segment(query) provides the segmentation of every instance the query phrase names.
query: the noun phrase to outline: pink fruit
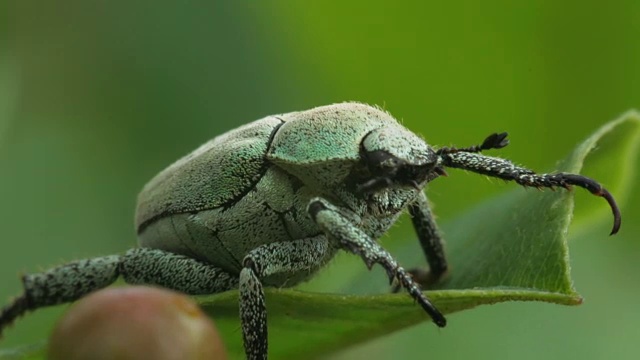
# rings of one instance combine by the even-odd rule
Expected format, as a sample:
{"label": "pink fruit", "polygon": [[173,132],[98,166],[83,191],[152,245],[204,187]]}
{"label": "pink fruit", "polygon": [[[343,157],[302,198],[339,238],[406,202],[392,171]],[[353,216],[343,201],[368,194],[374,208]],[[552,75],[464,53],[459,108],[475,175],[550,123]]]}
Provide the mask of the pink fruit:
{"label": "pink fruit", "polygon": [[120,360],[137,359],[174,360],[226,359],[227,356],[220,337],[212,322],[189,297],[169,290],[139,286],[132,287],[110,288],[98,291],[77,302],[57,324],[50,338],[48,353],[48,358],[52,360],[73,360],[88,359],[97,360],[116,359]]}

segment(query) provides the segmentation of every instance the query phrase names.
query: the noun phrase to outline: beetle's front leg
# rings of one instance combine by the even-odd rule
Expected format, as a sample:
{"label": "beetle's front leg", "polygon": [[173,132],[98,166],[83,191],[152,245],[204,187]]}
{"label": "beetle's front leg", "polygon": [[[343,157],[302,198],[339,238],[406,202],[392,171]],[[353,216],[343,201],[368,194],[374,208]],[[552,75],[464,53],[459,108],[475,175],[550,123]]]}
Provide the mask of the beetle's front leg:
{"label": "beetle's front leg", "polygon": [[380,264],[386,271],[392,281],[396,279],[422,307],[431,317],[438,326],[442,327],[446,326],[446,319],[426,297],[405,269],[398,265],[394,258],[383,248],[360,229],[343,216],[337,208],[324,199],[320,198],[313,198],[310,203],[308,209],[310,216],[323,231],[338,242],[340,247],[355,254],[360,255],[369,269],[375,264]]}
{"label": "beetle's front leg", "polygon": [[[423,288],[427,288],[436,283],[447,273],[448,266],[443,247],[443,242],[425,194],[421,191],[415,203],[411,204],[408,208],[410,216],[424,254],[430,269],[415,268],[408,270],[414,280],[420,284]],[[399,291],[399,284],[392,289],[395,292]]]}
{"label": "beetle's front leg", "polygon": [[295,273],[302,271],[310,271],[323,265],[334,254],[325,236],[317,236],[317,237],[286,242],[280,242],[263,245],[251,251],[243,260],[243,268],[240,274],[239,290],[240,296],[240,316],[247,359],[267,359],[267,315],[264,294],[261,279],[277,274]]}

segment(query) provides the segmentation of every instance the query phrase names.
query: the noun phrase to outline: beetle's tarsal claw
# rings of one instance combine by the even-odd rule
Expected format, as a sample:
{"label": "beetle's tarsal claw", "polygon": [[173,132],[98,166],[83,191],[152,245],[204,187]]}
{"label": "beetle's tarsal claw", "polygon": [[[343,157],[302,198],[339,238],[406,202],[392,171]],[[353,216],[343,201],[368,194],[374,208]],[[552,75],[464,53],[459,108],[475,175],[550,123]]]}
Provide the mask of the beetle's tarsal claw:
{"label": "beetle's tarsal claw", "polygon": [[619,231],[621,224],[621,215],[620,210],[615,201],[613,197],[607,190],[603,188],[598,195],[604,198],[609,204],[612,210],[614,218],[614,222],[612,230],[610,235],[614,235]]}
{"label": "beetle's tarsal claw", "polygon": [[600,184],[594,180],[581,175],[569,174],[560,174],[561,180],[565,182],[565,187],[569,185],[575,185],[583,188],[589,191],[594,195],[602,197],[607,201],[612,211],[614,222],[610,235],[614,235],[619,231],[621,224],[621,215],[620,210],[611,193]]}
{"label": "beetle's tarsal claw", "polygon": [[386,269],[386,272],[389,279],[389,285],[392,286],[396,281],[396,276],[395,272],[390,269]]}
{"label": "beetle's tarsal claw", "polygon": [[442,313],[438,310],[429,302],[423,297],[419,297],[416,299],[421,306],[430,316],[435,324],[439,327],[445,327],[447,323],[446,319]]}
{"label": "beetle's tarsal claw", "polygon": [[30,309],[28,298],[27,298],[26,294],[17,298],[10,304],[2,309],[0,313],[0,338],[2,338],[2,331],[7,327],[13,323],[13,321],[25,313]]}

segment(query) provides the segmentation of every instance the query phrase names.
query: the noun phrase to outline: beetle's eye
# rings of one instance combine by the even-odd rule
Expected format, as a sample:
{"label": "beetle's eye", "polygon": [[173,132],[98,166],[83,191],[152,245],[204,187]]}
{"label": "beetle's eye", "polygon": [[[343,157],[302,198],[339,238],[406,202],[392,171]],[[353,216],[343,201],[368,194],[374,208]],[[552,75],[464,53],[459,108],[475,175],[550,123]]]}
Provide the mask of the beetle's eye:
{"label": "beetle's eye", "polygon": [[402,164],[401,160],[385,151],[381,150],[374,151],[365,153],[365,161],[367,166],[372,173],[380,175],[387,174],[391,174],[395,172]]}
{"label": "beetle's eye", "polygon": [[405,166],[401,168],[400,168],[398,172],[397,173],[397,177],[400,179],[406,180],[411,179],[416,179],[421,172],[424,172],[424,167],[409,166]]}

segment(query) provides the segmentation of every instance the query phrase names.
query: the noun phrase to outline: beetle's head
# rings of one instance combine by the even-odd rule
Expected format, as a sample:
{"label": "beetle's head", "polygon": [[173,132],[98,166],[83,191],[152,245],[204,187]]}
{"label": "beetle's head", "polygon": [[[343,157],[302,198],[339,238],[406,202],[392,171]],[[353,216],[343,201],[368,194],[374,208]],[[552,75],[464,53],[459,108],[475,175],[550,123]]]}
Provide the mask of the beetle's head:
{"label": "beetle's head", "polygon": [[429,179],[433,177],[432,173],[437,169],[438,156],[419,136],[399,126],[397,127],[385,127],[373,130],[366,135],[361,143],[360,150],[361,159],[367,170],[367,175],[358,182],[357,186],[359,192],[370,192],[395,185],[412,186],[418,189],[422,188]]}

